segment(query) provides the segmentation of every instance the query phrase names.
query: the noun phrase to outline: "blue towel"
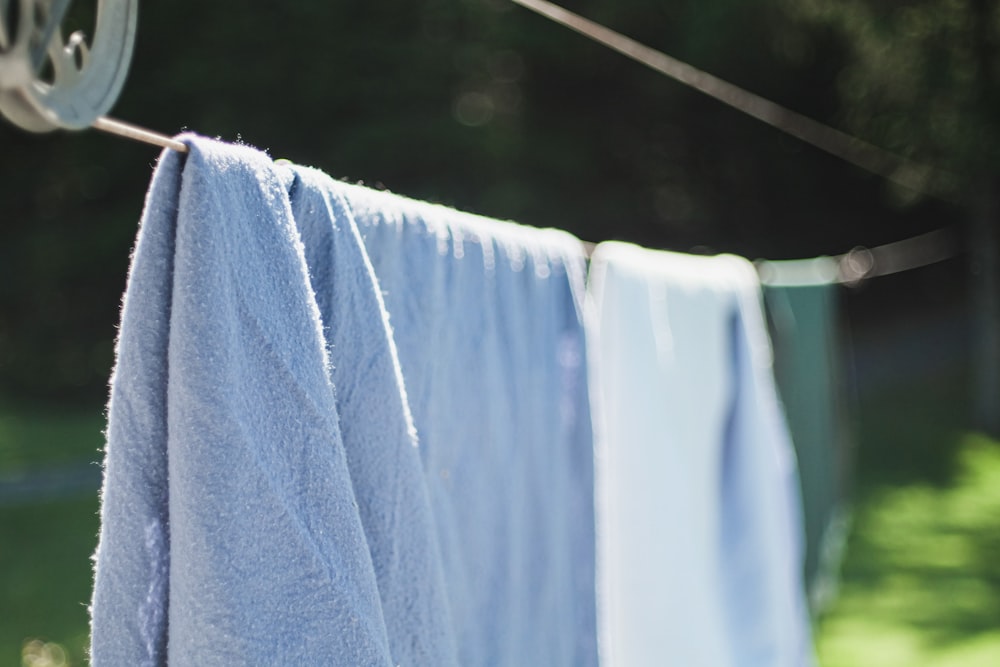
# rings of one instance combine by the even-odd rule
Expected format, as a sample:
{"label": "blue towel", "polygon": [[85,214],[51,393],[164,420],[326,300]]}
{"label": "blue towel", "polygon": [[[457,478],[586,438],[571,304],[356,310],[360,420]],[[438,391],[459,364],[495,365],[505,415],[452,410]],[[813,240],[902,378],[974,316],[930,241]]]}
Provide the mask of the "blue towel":
{"label": "blue towel", "polygon": [[561,231],[535,229],[482,218],[356,186],[337,184],[360,229],[384,295],[420,443],[419,447],[441,546],[452,625],[461,665],[596,665],[593,485],[593,451],[581,306],[585,288],[586,257],[580,241]]}
{"label": "blue towel", "polygon": [[388,316],[356,226],[335,182],[319,171],[294,166],[298,187],[292,190],[292,210],[300,232],[328,352],[333,362],[330,370],[349,470],[377,581],[382,614],[385,620],[393,665],[456,665],[456,649],[451,629],[440,551],[410,412],[396,350],[387,323]]}
{"label": "blue towel", "polygon": [[811,649],[801,576],[801,512],[794,457],[776,396],[756,274],[748,261],[731,256],[699,257],[648,250],[622,243],[602,243],[592,257],[589,312],[597,441],[597,507],[601,656],[603,665],[710,665],[714,667],[800,667],[811,663]]}
{"label": "blue towel", "polygon": [[[189,156],[166,152],[154,176],[130,271],[111,392],[101,524],[92,609],[92,653],[94,665],[225,664],[311,664],[340,665],[455,664],[441,616],[447,618],[427,499],[419,481],[413,430],[376,285],[355,227],[345,218],[333,224],[330,198],[313,172],[278,166],[258,151],[188,137]],[[331,270],[316,275],[329,308],[322,321],[304,256],[303,239],[330,264]]]}
{"label": "blue towel", "polygon": [[[92,610],[93,664],[586,665],[596,661],[591,439],[580,311],[584,264],[580,243],[568,235],[485,221],[332,181],[317,171],[275,163],[255,150],[188,137],[189,156],[166,152],[154,176],[129,278],[111,392],[102,511]],[[372,266],[355,218],[379,252]]]}

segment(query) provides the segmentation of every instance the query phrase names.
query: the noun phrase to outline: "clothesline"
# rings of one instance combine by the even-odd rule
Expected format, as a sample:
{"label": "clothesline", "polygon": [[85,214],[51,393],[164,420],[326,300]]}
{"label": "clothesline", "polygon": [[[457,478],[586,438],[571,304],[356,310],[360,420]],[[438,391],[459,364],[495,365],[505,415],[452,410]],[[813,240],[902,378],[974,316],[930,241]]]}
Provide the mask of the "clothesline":
{"label": "clothesline", "polygon": [[[837,266],[836,276],[830,276],[831,281],[853,286],[869,279],[920,268],[952,258],[962,252],[955,227],[948,227],[873,248],[859,246],[845,253],[832,257]],[[107,117],[99,117],[93,125],[95,129],[184,153],[189,152],[185,143],[169,137],[128,123]],[[583,241],[586,255],[590,257],[597,246],[595,242]],[[765,271],[760,275],[763,282],[776,279]]]}
{"label": "clothesline", "polygon": [[[870,279],[921,268],[953,258],[962,252],[961,239],[956,226],[949,226],[902,240],[870,248],[859,246],[847,252],[830,258],[837,269],[835,275],[828,276],[828,281],[853,286]],[[762,267],[758,261],[758,267],[762,283],[778,285],[782,282],[777,276]]]}
{"label": "clothesline", "polygon": [[105,116],[101,116],[96,119],[91,127],[94,129],[125,138],[157,146],[174,150],[180,153],[188,153],[188,148],[184,143],[162,134],[122,121]]}
{"label": "clothesline", "polygon": [[[868,279],[919,268],[949,259],[959,254],[961,250],[957,232],[954,227],[947,227],[930,232],[873,248],[859,246],[845,253],[832,257],[838,268],[836,276],[830,276],[831,281],[853,286]],[[186,144],[175,139],[120,121],[102,116],[95,121],[93,128],[103,131],[185,153],[188,151]],[[589,258],[598,244],[593,242],[583,241],[586,254]],[[775,278],[763,272],[761,278],[765,283]]]}
{"label": "clothesline", "polygon": [[608,28],[545,0],[512,0],[514,2],[591,39],[768,125],[863,169],[916,192],[931,194],[946,201],[951,199],[950,192],[955,176],[937,168],[913,162],[882,148],[796,112],[647,46]]}
{"label": "clothesline", "polygon": [[[956,225],[952,225],[897,241],[870,248],[858,246],[845,253],[829,257],[829,275],[799,277],[794,280],[832,282],[854,287],[870,279],[921,268],[953,258],[962,252],[961,238]],[[776,275],[769,260],[757,260],[756,264],[762,284],[782,284],[785,280]],[[585,252],[589,259],[597,247],[596,243],[583,241]],[[781,263],[785,265],[796,262],[813,262],[814,258],[799,260],[785,260]]]}
{"label": "clothesline", "polygon": [[[947,198],[948,185],[953,182],[954,176],[925,165],[920,165],[784,107],[635,41],[623,35],[544,0],[513,0],[519,4],[763,122],[868,171],[911,189]],[[838,265],[835,282],[851,285],[867,279],[925,266],[957,255],[960,249],[957,235],[953,227],[940,230],[872,249],[860,247],[832,258]],[[104,116],[98,116],[91,125],[94,129],[183,153],[189,152],[187,145],[178,140],[142,127]],[[593,243],[585,242],[587,256],[597,247]],[[4,74],[5,68],[0,65],[0,74]]]}
{"label": "clothesline", "polygon": [[[776,103],[638,42],[624,35],[545,0],[512,0],[518,4],[583,35],[739,111],[856,166],[916,192],[930,194],[945,200],[951,200],[951,187],[955,180],[955,175],[929,165],[919,164]],[[183,143],[159,133],[102,115],[90,126],[97,130],[186,153],[188,149]]]}

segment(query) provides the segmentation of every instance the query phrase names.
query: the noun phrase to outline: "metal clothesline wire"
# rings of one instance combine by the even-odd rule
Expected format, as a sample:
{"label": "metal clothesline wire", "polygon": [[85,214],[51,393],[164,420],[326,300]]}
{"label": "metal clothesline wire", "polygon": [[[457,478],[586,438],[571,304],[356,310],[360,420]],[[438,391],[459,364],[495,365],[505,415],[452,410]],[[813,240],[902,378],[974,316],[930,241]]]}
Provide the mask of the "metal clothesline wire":
{"label": "metal clothesline wire", "polygon": [[[628,37],[545,0],[511,0],[518,4],[583,35],[737,110],[865,170],[912,190],[948,199],[949,184],[954,183],[954,176],[938,169],[915,163],[879,147],[798,113],[640,43]],[[105,116],[97,119],[91,127],[101,131],[181,152],[187,152],[187,146],[181,142],[159,133]]]}
{"label": "metal clothesline wire", "polygon": [[[951,188],[955,181],[954,175],[927,165],[921,165],[780,105],[640,43],[624,35],[545,0],[511,0],[516,3],[584,36],[762,122],[862,169],[916,192],[930,194],[948,201],[952,201]],[[960,236],[954,227],[947,227],[896,242],[869,249],[860,247],[834,257],[838,268],[837,282],[852,286],[868,279],[930,265],[956,256],[961,250]],[[594,243],[586,245],[588,255],[593,251]]]}
{"label": "metal clothesline wire", "polygon": [[[870,248],[859,246],[847,252],[830,258],[835,264],[837,272],[833,282],[853,287],[871,279],[926,267],[956,257],[962,252],[961,235],[956,225],[942,228],[894,242]],[[770,280],[765,271],[761,276],[762,282],[766,283]],[[781,266],[780,260],[776,265]]]}
{"label": "metal clothesline wire", "polygon": [[[956,224],[934,230],[901,240],[873,247],[858,246],[845,253],[802,260],[759,260],[755,262],[761,275],[762,283],[782,284],[781,276],[773,274],[782,264],[808,262],[817,259],[828,259],[835,270],[835,274],[827,277],[823,282],[833,282],[853,287],[871,279],[925,267],[953,258],[962,253],[961,233]],[[585,253],[589,259],[597,247],[597,243],[583,241]]]}
{"label": "metal clothesline wire", "polygon": [[[861,168],[915,191],[940,195],[954,177],[931,167],[915,164],[897,155],[798,113],[691,66],[545,0],[512,0],[523,6],[769,125]],[[961,251],[959,236],[952,226],[870,249],[861,247],[831,258],[838,266],[837,282],[850,285],[872,278],[922,267],[954,257]],[[92,125],[94,129],[184,153],[188,152],[187,145],[168,136],[105,116],[97,119]],[[588,242],[584,244],[588,257],[596,245]]]}
{"label": "metal clothesline wire", "polygon": [[96,119],[90,127],[111,134],[153,145],[171,149],[183,153],[188,153],[187,145],[177,140],[162,134],[128,123],[105,116]]}
{"label": "metal clothesline wire", "polygon": [[640,43],[624,35],[545,0],[512,0],[512,1],[675,80],[764,123],[856,166],[916,192],[925,193],[947,200],[951,199],[951,185],[956,181],[953,175],[927,165],[921,165],[778,104]]}

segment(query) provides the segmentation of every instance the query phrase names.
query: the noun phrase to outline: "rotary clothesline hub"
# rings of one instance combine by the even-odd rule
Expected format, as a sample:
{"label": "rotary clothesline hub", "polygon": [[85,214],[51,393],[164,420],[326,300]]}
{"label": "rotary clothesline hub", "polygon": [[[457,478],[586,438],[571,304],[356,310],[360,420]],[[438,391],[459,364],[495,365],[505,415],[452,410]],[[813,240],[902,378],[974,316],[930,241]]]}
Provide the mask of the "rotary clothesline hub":
{"label": "rotary clothesline hub", "polygon": [[0,0],[0,113],[13,123],[29,131],[46,132],[58,129],[80,129],[90,126],[113,106],[125,81],[134,45],[138,0],[98,0],[96,22],[93,38],[89,44],[83,31],[74,32],[64,40],[61,25],[72,0]]}

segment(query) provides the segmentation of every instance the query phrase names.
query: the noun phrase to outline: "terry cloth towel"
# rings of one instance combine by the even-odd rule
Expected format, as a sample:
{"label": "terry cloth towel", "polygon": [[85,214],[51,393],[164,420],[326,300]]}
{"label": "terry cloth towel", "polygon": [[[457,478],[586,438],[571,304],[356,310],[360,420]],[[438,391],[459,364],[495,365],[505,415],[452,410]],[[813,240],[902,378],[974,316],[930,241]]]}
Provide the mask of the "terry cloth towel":
{"label": "terry cloth towel", "polygon": [[581,308],[585,289],[586,256],[579,240],[561,231],[536,229],[482,218],[356,186],[337,184],[360,229],[386,301],[420,443],[420,450],[441,546],[447,594],[460,665],[583,666],[596,664],[593,484],[593,453]]}
{"label": "terry cloth towel", "polygon": [[780,411],[771,374],[771,352],[761,308],[759,286],[753,266],[734,256],[696,257],[610,242],[597,246],[591,264],[589,331],[597,440],[598,613],[602,666],[680,665],[722,667],[800,667],[813,661],[801,576],[801,511],[794,455]]}
{"label": "terry cloth towel", "polygon": [[92,615],[93,665],[458,665],[439,551],[411,420],[380,294],[357,230],[326,177],[310,170],[277,165],[256,150],[187,137],[190,155],[165,152],[154,176],[132,261],[112,380]]}
{"label": "terry cloth towel", "polygon": [[848,411],[848,380],[845,360],[847,340],[842,335],[840,287],[837,283],[837,261],[821,256],[814,259],[760,263],[759,267],[775,354],[775,375],[787,418],[800,470],[805,526],[805,577],[811,612],[816,617],[831,603],[836,594],[839,564],[845,546],[849,515],[847,502],[850,477],[853,440]]}

